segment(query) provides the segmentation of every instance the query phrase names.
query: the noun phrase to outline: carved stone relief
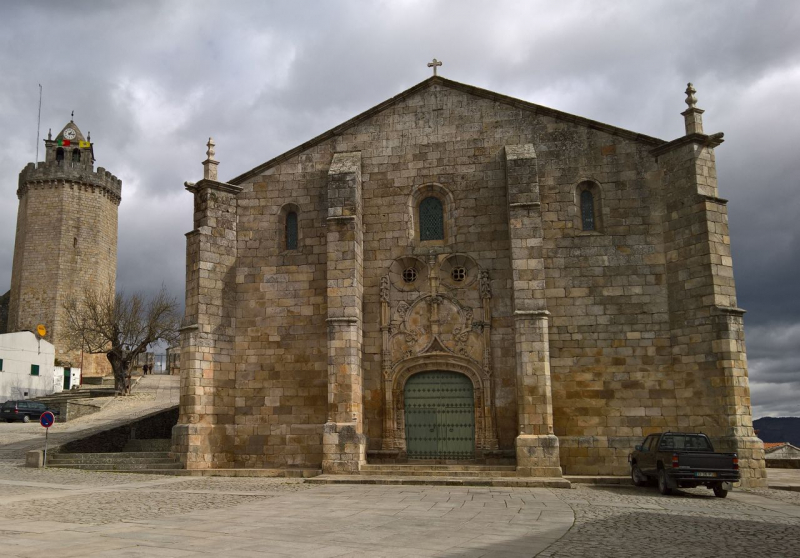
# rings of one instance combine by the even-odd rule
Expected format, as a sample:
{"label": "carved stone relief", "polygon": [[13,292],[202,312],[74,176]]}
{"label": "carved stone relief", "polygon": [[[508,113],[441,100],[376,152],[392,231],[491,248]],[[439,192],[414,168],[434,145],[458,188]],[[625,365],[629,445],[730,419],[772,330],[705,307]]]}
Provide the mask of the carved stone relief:
{"label": "carved stone relief", "polygon": [[386,276],[381,279],[381,329],[383,333],[382,369],[384,375],[385,411],[383,449],[405,450],[405,433],[403,393],[405,381],[415,373],[430,370],[446,370],[460,372],[470,377],[474,385],[476,421],[476,449],[497,449],[492,396],[492,375],[490,358],[491,291],[488,272],[480,269],[473,259],[464,255],[431,256],[427,262],[411,257],[401,258],[392,263]]}

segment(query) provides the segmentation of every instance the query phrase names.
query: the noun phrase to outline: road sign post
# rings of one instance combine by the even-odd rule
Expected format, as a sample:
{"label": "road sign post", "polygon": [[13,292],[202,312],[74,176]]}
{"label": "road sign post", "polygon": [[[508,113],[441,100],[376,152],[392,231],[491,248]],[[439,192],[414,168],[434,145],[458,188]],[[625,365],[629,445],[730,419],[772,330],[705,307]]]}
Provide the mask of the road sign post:
{"label": "road sign post", "polygon": [[45,445],[44,449],[43,462],[43,467],[47,468],[46,467],[47,461],[47,451],[49,428],[55,423],[55,417],[53,413],[49,411],[46,411],[40,415],[40,423],[46,430]]}

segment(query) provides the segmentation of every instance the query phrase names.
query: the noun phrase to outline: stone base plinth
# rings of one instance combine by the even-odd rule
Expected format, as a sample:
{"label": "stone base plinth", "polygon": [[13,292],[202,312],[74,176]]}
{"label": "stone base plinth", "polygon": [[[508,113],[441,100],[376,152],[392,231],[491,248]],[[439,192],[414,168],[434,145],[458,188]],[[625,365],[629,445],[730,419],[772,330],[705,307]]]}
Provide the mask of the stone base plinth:
{"label": "stone base plinth", "polygon": [[516,439],[517,476],[548,477],[562,477],[559,456],[559,441],[555,435],[520,435]]}
{"label": "stone base plinth", "polygon": [[749,437],[729,437],[711,438],[717,452],[734,452],[738,454],[741,479],[739,486],[745,488],[768,487],[767,478],[765,456],[763,448],[763,442],[755,436]]}
{"label": "stone base plinth", "polygon": [[329,423],[324,424],[323,435],[323,472],[327,474],[353,474],[358,473],[361,464],[366,463],[366,436],[358,431],[356,423]]}
{"label": "stone base plinth", "polygon": [[172,428],[172,451],[186,469],[212,469],[233,467],[234,463],[232,453],[219,450],[232,447],[233,427],[224,425],[190,424],[178,424]]}

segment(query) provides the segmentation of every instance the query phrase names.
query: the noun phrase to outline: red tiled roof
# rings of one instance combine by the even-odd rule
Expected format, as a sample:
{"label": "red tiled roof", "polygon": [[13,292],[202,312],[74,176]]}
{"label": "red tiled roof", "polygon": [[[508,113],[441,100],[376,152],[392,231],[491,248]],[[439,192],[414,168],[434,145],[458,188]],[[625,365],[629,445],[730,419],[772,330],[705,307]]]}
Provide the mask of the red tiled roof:
{"label": "red tiled roof", "polygon": [[764,442],[764,449],[770,449],[786,445],[788,443],[786,442],[776,442],[774,443]]}

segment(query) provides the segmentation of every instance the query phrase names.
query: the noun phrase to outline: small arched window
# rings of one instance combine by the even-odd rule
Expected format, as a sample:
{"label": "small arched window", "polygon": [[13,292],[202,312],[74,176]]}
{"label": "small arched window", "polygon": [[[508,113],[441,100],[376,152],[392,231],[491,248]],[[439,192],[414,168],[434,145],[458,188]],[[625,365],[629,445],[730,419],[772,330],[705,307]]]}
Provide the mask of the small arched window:
{"label": "small arched window", "polygon": [[286,214],[285,221],[285,244],[286,250],[297,250],[298,246],[298,217],[296,211],[291,211]]}
{"label": "small arched window", "polygon": [[79,149],[74,149],[72,152],[72,162],[80,162],[81,158],[80,151]]}
{"label": "small arched window", "polygon": [[596,230],[594,197],[591,191],[587,189],[582,191],[580,194],[580,204],[582,228],[583,231],[594,231]]}
{"label": "small arched window", "polygon": [[60,147],[56,149],[56,161],[59,162],[64,160],[64,149]]}
{"label": "small arched window", "polygon": [[443,207],[442,202],[439,198],[431,196],[422,200],[419,205],[419,223],[420,241],[437,240],[444,240],[444,224]]}

